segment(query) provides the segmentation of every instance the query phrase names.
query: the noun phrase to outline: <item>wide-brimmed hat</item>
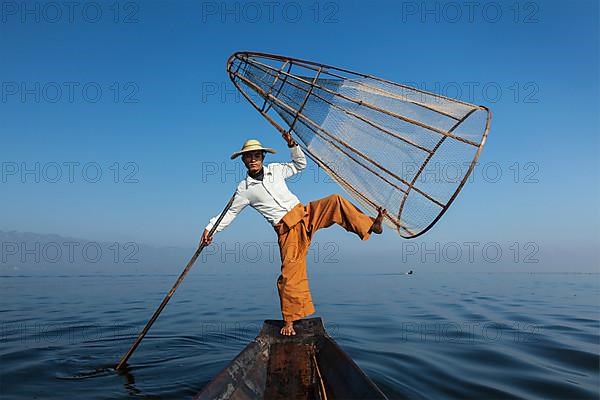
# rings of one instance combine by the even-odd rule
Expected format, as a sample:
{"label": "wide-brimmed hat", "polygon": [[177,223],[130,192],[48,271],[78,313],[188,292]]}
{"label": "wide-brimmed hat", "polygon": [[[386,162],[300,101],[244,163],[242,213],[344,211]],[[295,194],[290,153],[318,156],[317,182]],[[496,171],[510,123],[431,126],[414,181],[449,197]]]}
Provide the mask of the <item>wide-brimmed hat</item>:
{"label": "wide-brimmed hat", "polygon": [[234,159],[243,153],[258,150],[260,150],[275,154],[277,152],[271,148],[267,148],[263,147],[259,140],[251,139],[246,141],[243,145],[241,150],[232,154],[230,159]]}

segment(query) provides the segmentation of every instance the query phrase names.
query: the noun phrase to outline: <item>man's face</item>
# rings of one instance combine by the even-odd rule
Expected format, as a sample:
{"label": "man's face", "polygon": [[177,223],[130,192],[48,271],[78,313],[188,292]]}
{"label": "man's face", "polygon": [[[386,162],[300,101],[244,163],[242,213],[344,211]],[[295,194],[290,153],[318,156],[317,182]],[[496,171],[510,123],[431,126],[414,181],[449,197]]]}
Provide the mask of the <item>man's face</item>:
{"label": "man's face", "polygon": [[249,173],[254,174],[258,173],[263,167],[264,153],[260,150],[256,150],[248,152],[242,154],[242,159]]}

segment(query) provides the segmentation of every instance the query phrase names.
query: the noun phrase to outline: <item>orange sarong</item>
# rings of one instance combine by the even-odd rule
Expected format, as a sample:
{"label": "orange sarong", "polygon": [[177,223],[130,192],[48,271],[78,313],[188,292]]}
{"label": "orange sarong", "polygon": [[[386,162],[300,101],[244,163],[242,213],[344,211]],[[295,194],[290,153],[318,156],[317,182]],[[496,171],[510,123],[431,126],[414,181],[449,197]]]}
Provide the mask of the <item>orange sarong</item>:
{"label": "orange sarong", "polygon": [[282,263],[281,274],[278,278],[277,283],[283,319],[287,321],[298,320],[315,312],[309,287],[306,268],[306,258],[312,237],[317,230],[328,227],[336,223],[348,231],[356,233],[363,240],[367,240],[370,235],[369,230],[373,223],[374,219],[365,214],[350,202],[339,195],[335,194],[324,198],[310,202],[307,206],[299,203],[282,218],[274,227],[278,235],[278,241]]}

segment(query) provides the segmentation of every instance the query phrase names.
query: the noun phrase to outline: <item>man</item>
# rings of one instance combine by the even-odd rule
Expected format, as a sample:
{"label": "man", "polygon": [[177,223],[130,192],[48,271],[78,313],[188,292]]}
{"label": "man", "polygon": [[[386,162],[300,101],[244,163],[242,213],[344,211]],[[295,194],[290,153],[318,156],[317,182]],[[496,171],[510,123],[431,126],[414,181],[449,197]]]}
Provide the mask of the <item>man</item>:
{"label": "man", "polygon": [[[304,169],[307,165],[305,157],[301,149],[288,132],[283,137],[291,150],[292,163],[271,163],[264,167],[263,162],[266,153],[276,153],[273,149],[263,147],[258,140],[247,140],[241,150],[231,156],[232,160],[241,155],[247,170],[247,177],[238,184],[234,201],[215,231],[222,231],[248,205],[252,206],[270,222],[277,233],[282,265],[277,283],[284,326],[281,330],[281,335],[294,335],[293,322],[315,312],[308,283],[306,269],[306,257],[312,237],[318,229],[328,227],[335,223],[347,230],[355,233],[363,240],[367,240],[371,233],[379,234],[383,231],[382,222],[386,211],[379,207],[377,218],[372,218],[363,213],[350,202],[338,195],[333,195],[311,202],[305,207],[288,188],[284,180]],[[216,216],[210,220],[203,233],[200,243],[208,245],[213,239],[208,235],[219,216]]]}

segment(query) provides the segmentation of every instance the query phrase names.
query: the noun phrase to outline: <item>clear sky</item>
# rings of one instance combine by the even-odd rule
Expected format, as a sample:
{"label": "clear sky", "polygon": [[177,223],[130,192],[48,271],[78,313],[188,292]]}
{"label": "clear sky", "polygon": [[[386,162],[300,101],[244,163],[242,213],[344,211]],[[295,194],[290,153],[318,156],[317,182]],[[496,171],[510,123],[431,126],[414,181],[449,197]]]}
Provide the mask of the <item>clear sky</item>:
{"label": "clear sky", "polygon": [[[246,50],[268,52],[323,62],[413,85],[493,109],[492,129],[472,181],[437,225],[423,237],[409,242],[392,232],[366,243],[338,228],[318,233],[319,247],[334,242],[340,258],[356,271],[367,265],[391,272],[422,264],[423,245],[451,252],[448,243],[455,243],[465,253],[470,242],[499,244],[505,255],[500,262],[466,263],[466,256],[443,267],[553,271],[598,271],[599,224],[599,138],[598,1],[423,2],[419,1],[264,1],[263,2],[182,1],[86,2],[2,2],[0,20],[0,160],[3,166],[0,187],[0,229],[48,233],[106,241],[132,241],[162,246],[194,247],[209,218],[221,211],[243,173],[241,162],[228,157],[248,138],[256,138],[280,151],[266,161],[288,161],[286,145],[273,128],[236,92],[225,72],[225,62],[232,52]],[[275,241],[274,232],[259,214],[249,208],[216,240],[235,243]],[[303,203],[341,191],[311,164],[299,179],[289,185]],[[539,263],[522,263],[528,254]]]}

